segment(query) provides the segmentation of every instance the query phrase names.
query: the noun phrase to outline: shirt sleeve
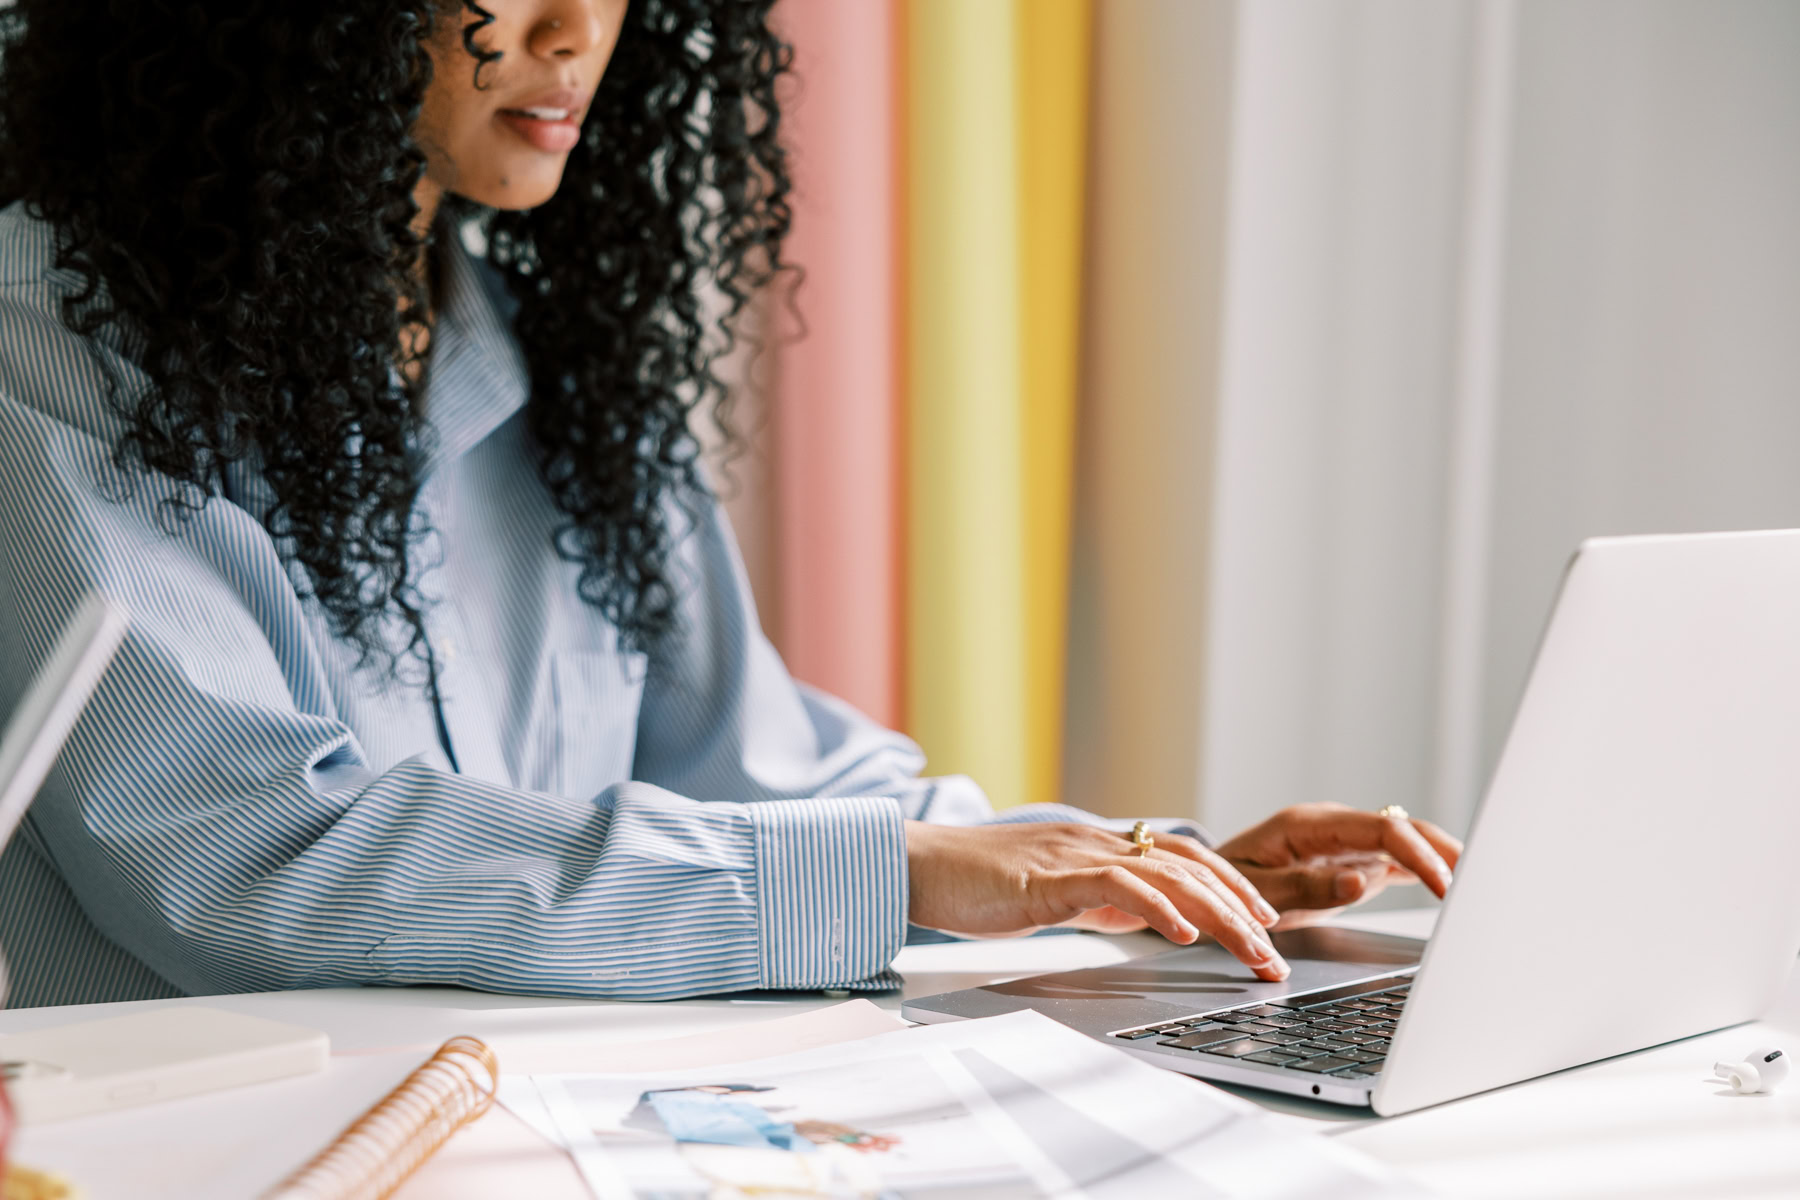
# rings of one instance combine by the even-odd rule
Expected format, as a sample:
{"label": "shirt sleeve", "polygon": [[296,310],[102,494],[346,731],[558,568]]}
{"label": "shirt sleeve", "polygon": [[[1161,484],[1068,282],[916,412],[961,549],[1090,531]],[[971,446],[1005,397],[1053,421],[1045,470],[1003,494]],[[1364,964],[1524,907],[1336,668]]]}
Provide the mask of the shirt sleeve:
{"label": "shirt sleeve", "polygon": [[883,796],[891,799],[906,818],[973,824],[993,816],[984,792],[965,776],[920,778],[926,757],[912,740],[873,721],[847,702],[794,680],[762,630],[734,537],[717,504],[703,504],[694,518],[678,515],[686,530],[672,563],[680,597],[679,632],[668,652],[651,654],[640,715],[634,775],[670,790],[705,800],[755,803],[811,797]]}
{"label": "shirt sleeve", "polygon": [[[902,806],[892,797],[707,797],[708,803],[644,781],[620,784],[597,797],[565,797],[509,789],[440,770],[415,757],[377,772],[337,711],[326,674],[308,667],[307,612],[265,532],[249,513],[221,498],[181,520],[169,518],[167,480],[115,471],[100,386],[73,357],[58,364],[63,406],[86,412],[75,422],[20,400],[0,362],[0,623],[9,648],[0,658],[0,705],[20,695],[85,590],[103,588],[131,612],[130,632],[28,816],[31,852],[42,856],[97,931],[178,990],[194,994],[368,984],[451,984],[493,990],[652,1000],[751,988],[851,987],[876,985],[905,937],[906,890]],[[17,919],[42,925],[67,901],[28,890],[8,900],[38,909]],[[68,943],[41,947],[43,971],[79,973]]]}
{"label": "shirt sleeve", "polygon": [[[1064,804],[1031,804],[995,812],[981,788],[966,776],[921,777],[926,760],[919,746],[904,735],[884,727],[840,699],[794,680],[762,631],[746,575],[729,526],[715,505],[702,510],[691,536],[683,540],[677,566],[683,582],[682,634],[674,654],[651,660],[636,748],[637,776],[680,793],[706,799],[757,802],[811,796],[884,796],[893,798],[906,818],[956,825],[1072,821],[1128,832],[1133,821],[1108,819]],[[1180,819],[1150,822],[1159,831],[1186,832],[1210,841],[1197,825]]]}

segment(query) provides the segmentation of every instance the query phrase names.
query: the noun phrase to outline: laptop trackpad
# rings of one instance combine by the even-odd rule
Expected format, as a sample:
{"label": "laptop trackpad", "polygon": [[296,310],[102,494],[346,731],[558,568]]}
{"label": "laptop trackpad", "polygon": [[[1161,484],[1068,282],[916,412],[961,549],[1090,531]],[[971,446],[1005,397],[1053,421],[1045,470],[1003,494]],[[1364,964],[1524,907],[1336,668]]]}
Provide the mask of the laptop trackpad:
{"label": "laptop trackpad", "polygon": [[1328,927],[1317,927],[1274,934],[1274,944],[1293,969],[1290,978],[1277,984],[1261,981],[1227,952],[1212,944],[1178,949],[1113,965],[1041,975],[926,1000],[923,1006],[972,1018],[1030,1007],[1080,1030],[1092,1033],[1321,990],[1361,980],[1379,978],[1417,963],[1425,945],[1423,940]]}

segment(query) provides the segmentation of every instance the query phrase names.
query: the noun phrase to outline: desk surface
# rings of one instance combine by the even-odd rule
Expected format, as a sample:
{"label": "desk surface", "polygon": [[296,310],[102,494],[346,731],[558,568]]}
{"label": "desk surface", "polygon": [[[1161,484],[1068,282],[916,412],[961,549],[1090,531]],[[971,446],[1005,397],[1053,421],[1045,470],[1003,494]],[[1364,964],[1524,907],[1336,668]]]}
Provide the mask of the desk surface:
{"label": "desk surface", "polygon": [[[568,1001],[433,989],[347,989],[0,1012],[0,1032],[11,1032],[172,1004],[204,1004],[325,1029],[334,1041],[332,1065],[320,1075],[21,1131],[15,1151],[20,1161],[67,1172],[93,1200],[252,1196],[267,1186],[415,1067],[428,1047],[456,1033],[474,1033],[493,1043],[510,1070],[550,1070],[558,1043],[635,1041],[717,1030],[839,1002],[816,995],[726,998],[655,1004]],[[1762,1023],[1658,1047],[1395,1119],[1240,1090],[1286,1119],[1319,1129],[1403,1170],[1446,1197],[1790,1198],[1800,1195],[1800,1082],[1772,1096],[1738,1097],[1709,1080],[1711,1063],[1766,1040],[1800,1050],[1800,970],[1796,972],[1775,1011]],[[906,980],[905,996],[926,995],[1038,972],[1109,963],[1151,952],[1163,944],[1149,935],[1110,939],[1083,935],[908,948],[896,963]],[[1354,924],[1395,932],[1424,933],[1433,919],[1430,910],[1370,914]],[[1554,992],[1541,998],[1546,1019],[1554,1019]],[[885,1007],[898,1010],[902,994],[874,998]]]}

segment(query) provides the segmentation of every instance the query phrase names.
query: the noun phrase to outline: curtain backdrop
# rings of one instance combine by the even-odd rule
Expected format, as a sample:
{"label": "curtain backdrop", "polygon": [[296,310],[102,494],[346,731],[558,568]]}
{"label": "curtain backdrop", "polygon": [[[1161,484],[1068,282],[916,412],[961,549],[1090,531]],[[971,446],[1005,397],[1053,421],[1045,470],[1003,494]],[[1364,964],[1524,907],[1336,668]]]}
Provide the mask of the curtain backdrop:
{"label": "curtain backdrop", "polygon": [[1062,800],[1065,700],[1069,636],[1071,545],[1081,313],[1092,15],[1089,0],[1020,0],[1015,7],[1018,115],[1021,340],[1020,345],[1024,640],[1024,801]]}
{"label": "curtain backdrop", "polygon": [[909,0],[906,11],[908,546],[908,721],[939,769],[979,778],[999,806],[1060,798],[1085,161],[1090,12],[1086,0]]}
{"label": "curtain backdrop", "polygon": [[796,183],[789,257],[805,274],[792,302],[770,315],[779,352],[767,427],[746,472],[749,491],[765,484],[757,468],[767,460],[769,497],[735,501],[768,629],[796,674],[911,732],[927,748],[933,771],[975,775],[999,805],[1061,798],[1091,28],[1090,0],[783,0],[777,21],[795,48],[795,80],[784,101],[784,131]]}
{"label": "curtain backdrop", "polygon": [[1025,789],[1025,657],[1019,269],[1015,26],[1011,3],[911,0],[905,5],[908,514],[907,603],[907,725],[932,757],[934,770],[972,774],[999,803],[1018,803]]}
{"label": "curtain backdrop", "polygon": [[772,596],[770,628],[802,676],[842,692],[921,739],[934,771],[968,771],[1002,803],[1061,797],[1108,812],[1193,814],[1221,831],[1306,800],[1405,806],[1465,829],[1509,718],[1563,560],[1586,534],[1800,524],[1800,407],[1791,402],[1800,346],[1800,7],[1789,0],[1339,0],[782,0],[799,52],[800,93],[790,125],[800,182],[794,251],[814,278],[796,300],[810,332],[782,348],[770,441],[780,500],[751,576]]}
{"label": "curtain backdrop", "polygon": [[777,534],[778,621],[766,622],[796,676],[853,702],[876,719],[897,727],[904,721],[901,699],[902,596],[898,186],[896,9],[889,0],[783,0],[776,17],[795,50],[795,86],[788,91],[783,119],[795,182],[794,223],[786,254],[805,274],[793,306],[780,306],[778,382],[770,431]]}

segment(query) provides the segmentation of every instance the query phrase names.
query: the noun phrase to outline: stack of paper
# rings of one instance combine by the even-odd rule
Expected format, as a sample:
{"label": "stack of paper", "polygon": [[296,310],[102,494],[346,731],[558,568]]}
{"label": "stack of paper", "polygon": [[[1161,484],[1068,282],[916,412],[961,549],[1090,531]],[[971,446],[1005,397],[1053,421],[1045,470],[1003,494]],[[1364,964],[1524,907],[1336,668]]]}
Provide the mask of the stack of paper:
{"label": "stack of paper", "polygon": [[1196,1081],[1156,1069],[1029,1011],[982,1020],[892,1032],[769,1058],[661,1072],[514,1075],[501,1081],[502,1103],[571,1155],[598,1199],[805,1196],[907,1198],[1085,1196],[1109,1198],[1322,1197],[1349,1199],[1423,1196],[1417,1186],[1332,1140],[1293,1130],[1251,1104]]}

